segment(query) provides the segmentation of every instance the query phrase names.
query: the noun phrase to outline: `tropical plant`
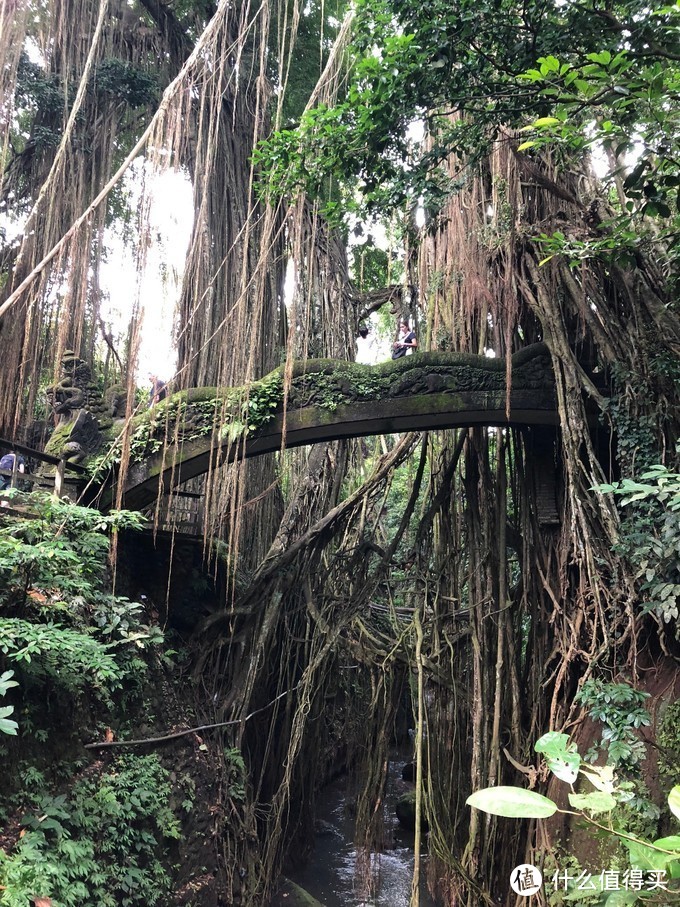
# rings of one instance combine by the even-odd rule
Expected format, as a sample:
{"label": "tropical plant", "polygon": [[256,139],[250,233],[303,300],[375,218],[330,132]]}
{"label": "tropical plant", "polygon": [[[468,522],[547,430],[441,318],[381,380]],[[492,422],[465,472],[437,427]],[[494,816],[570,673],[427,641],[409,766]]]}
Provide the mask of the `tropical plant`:
{"label": "tropical plant", "polygon": [[654,465],[642,472],[638,479],[626,478],[617,483],[603,484],[597,486],[600,491],[613,494],[620,499],[621,507],[633,509],[634,515],[624,525],[625,531],[621,547],[633,563],[644,594],[643,611],[655,613],[665,624],[678,620],[680,599],[680,529],[677,522],[680,509],[680,475],[661,465]]}
{"label": "tropical plant", "polygon": [[[2,706],[0,709],[0,732],[10,735],[16,735],[18,730],[18,723],[8,717],[14,712],[14,706]],[[8,689],[19,685],[16,681],[12,680],[15,671],[4,671],[0,677],[0,696],[4,697]]]}
{"label": "tropical plant", "polygon": [[141,756],[127,755],[116,758],[111,767],[100,775],[89,774],[76,782],[68,794],[48,795],[39,790],[32,792],[31,803],[22,820],[23,829],[11,853],[0,848],[0,904],[4,907],[29,907],[33,902],[52,903],[57,907],[138,907],[167,902],[171,880],[160,858],[171,841],[179,837],[179,826],[168,804],[171,793],[169,774],[155,755]]}
{"label": "tropical plant", "polygon": [[[680,901],[680,891],[668,891],[667,886],[680,877],[680,833],[650,841],[636,837],[617,828],[610,818],[618,803],[628,800],[628,789],[619,783],[613,766],[585,766],[575,744],[564,733],[548,732],[535,743],[535,751],[541,754],[551,772],[560,780],[570,785],[568,797],[571,810],[562,809],[551,799],[532,790],[511,786],[490,787],[471,794],[466,801],[470,806],[496,816],[525,819],[546,819],[558,813],[576,816],[587,824],[619,841],[628,851],[631,869],[643,879],[642,873],[651,872],[663,877],[663,897],[674,902]],[[656,901],[654,892],[641,890],[643,882],[637,890],[617,890],[611,893],[601,889],[597,903],[611,907]],[[669,811],[680,820],[680,784],[671,790],[668,800]],[[589,782],[594,790],[582,794],[573,787],[580,775]],[[572,891],[570,900],[577,900],[580,894]],[[609,816],[609,824],[604,824],[606,820],[594,816]]]}
{"label": "tropical plant", "polygon": [[159,630],[144,624],[144,605],[109,593],[107,564],[111,533],[122,529],[137,530],[144,524],[139,514],[121,511],[103,515],[94,510],[58,500],[51,495],[19,493],[14,500],[31,515],[13,520],[0,527],[0,600],[4,614],[0,621],[0,651],[27,679],[35,681],[47,678],[72,694],[88,687],[106,698],[119,686],[126,671],[134,667],[128,651],[160,643],[163,637]]}
{"label": "tropical plant", "polygon": [[[334,106],[320,105],[307,111],[296,131],[283,131],[261,146],[261,158],[274,189],[288,193],[298,185],[313,193],[328,174],[360,180],[361,198],[346,197],[349,204],[384,208],[420,198],[428,210],[436,210],[457,184],[446,178],[439,165],[453,152],[468,160],[480,157],[502,128],[523,127],[530,135],[517,150],[533,152],[559,140],[575,151],[598,144],[606,149],[608,180],[625,188],[618,231],[629,230],[625,255],[635,249],[633,227],[644,216],[670,218],[680,176],[677,166],[677,113],[662,100],[677,93],[677,7],[659,0],[651,5],[638,2],[617,3],[605,12],[590,2],[571,8],[558,4],[458,1],[453,4],[432,0],[415,5],[393,0],[363,0],[358,7],[351,83],[345,96]],[[424,119],[435,142],[414,147],[407,139],[408,123]],[[626,169],[625,153],[632,153],[635,166]],[[462,118],[447,122],[447,115],[454,111]],[[667,236],[678,234],[674,226]]]}
{"label": "tropical plant", "polygon": [[[608,763],[616,768],[637,766],[646,755],[644,743],[634,733],[640,728],[651,725],[651,718],[643,703],[650,697],[647,693],[635,689],[628,683],[607,683],[598,679],[590,678],[583,684],[574,701],[583,705],[591,718],[605,726],[602,732],[601,747],[606,753]],[[594,762],[599,754],[598,747],[593,747],[586,756],[587,760]]]}

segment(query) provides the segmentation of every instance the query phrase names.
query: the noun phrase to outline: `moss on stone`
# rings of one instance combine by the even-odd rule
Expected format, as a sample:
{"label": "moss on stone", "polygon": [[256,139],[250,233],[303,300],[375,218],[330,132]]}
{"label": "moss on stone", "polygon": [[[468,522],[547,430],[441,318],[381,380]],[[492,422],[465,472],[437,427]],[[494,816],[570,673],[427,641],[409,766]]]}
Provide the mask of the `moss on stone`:
{"label": "moss on stone", "polygon": [[64,424],[59,425],[54,429],[45,447],[45,453],[49,454],[56,457],[60,457],[63,448],[70,438],[71,432],[75,423],[75,419]]}
{"label": "moss on stone", "polygon": [[[309,407],[316,422],[326,422],[324,411],[332,415],[339,407],[360,403],[379,403],[386,400],[407,400],[427,395],[429,400],[442,394],[444,402],[435,408],[457,410],[466,404],[458,395],[466,391],[481,391],[501,397],[506,393],[506,361],[471,354],[427,352],[373,365],[325,359],[316,359],[293,363],[292,381],[287,400],[287,411],[299,413]],[[218,443],[243,437],[245,431],[252,437],[284,411],[284,367],[281,366],[261,379],[237,388],[202,387],[179,391],[132,420],[131,462],[139,462],[158,452],[166,437],[180,442],[175,463],[184,459],[186,447],[203,438],[211,438],[215,430],[215,413],[225,413],[220,425]],[[523,350],[513,357],[513,388],[544,390],[550,384],[550,366],[547,349],[542,343]],[[105,434],[108,449],[116,443],[117,429],[115,425]]]}

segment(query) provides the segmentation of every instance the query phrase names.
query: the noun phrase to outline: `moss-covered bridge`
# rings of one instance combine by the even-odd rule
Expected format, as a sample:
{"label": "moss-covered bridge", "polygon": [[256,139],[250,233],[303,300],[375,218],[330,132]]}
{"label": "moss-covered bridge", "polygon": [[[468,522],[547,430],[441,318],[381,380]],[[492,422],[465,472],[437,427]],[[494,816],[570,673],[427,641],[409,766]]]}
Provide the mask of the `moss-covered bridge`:
{"label": "moss-covered bridge", "polygon": [[[557,420],[554,385],[549,353],[544,345],[538,344],[522,350],[513,357],[510,390],[506,387],[506,361],[468,354],[423,353],[373,366],[329,360],[312,360],[294,365],[288,393],[284,401],[284,372],[282,368],[243,389],[197,388],[179,392],[138,418],[133,427],[131,460],[123,496],[125,507],[141,509],[174,486],[207,472],[212,467],[241,456],[248,457],[292,447],[337,439],[414,430],[437,429],[475,425],[555,425]],[[112,489],[109,484],[104,496],[110,500]]]}

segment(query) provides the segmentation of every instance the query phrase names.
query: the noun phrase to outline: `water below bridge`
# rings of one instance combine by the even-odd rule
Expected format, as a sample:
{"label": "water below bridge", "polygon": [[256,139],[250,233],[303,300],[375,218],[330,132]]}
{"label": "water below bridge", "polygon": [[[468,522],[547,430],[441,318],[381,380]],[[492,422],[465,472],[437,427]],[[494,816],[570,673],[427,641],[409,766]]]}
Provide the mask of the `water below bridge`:
{"label": "water below bridge", "polygon": [[[356,854],[353,841],[354,829],[353,798],[349,791],[346,777],[338,779],[325,788],[319,798],[317,835],[315,847],[308,862],[302,869],[290,874],[291,880],[304,889],[324,907],[409,907],[414,860],[413,833],[401,828],[396,817],[395,808],[396,800],[412,786],[401,780],[402,767],[411,759],[410,749],[406,747],[392,751],[385,802],[385,850],[381,853],[371,855],[377,883],[375,895],[368,899],[364,897],[357,883],[355,870]],[[424,881],[421,885],[420,900],[421,907],[436,907],[436,902],[428,895]],[[292,898],[281,895],[272,902],[272,907],[288,907]],[[421,875],[425,876],[425,856],[421,866]]]}

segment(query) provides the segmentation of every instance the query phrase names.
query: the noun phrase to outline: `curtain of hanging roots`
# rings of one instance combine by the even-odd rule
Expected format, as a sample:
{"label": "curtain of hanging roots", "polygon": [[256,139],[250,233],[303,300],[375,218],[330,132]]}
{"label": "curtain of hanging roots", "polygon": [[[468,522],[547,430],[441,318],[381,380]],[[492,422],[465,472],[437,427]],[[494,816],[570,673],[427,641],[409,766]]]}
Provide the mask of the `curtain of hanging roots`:
{"label": "curtain of hanging roots", "polygon": [[[251,154],[256,142],[268,132],[271,99],[266,70],[270,11],[266,4],[254,10],[224,5],[221,24],[205,47],[200,62],[209,61],[194,71],[190,90],[182,93],[154,143],[167,157],[183,159],[193,178],[195,216],[179,309],[178,328],[179,369],[176,383],[182,386],[237,386],[264,375],[281,362],[307,353],[306,333],[297,333],[300,323],[313,324],[312,334],[320,332],[321,347],[312,343],[317,355],[353,358],[353,333],[346,314],[347,268],[343,244],[316,217],[311,222],[304,202],[286,218],[282,209],[267,207],[256,200]],[[208,478],[191,486],[205,491],[204,530],[206,537],[224,537],[241,572],[251,572],[267,551],[282,515],[277,459],[272,455],[247,464],[243,461],[222,469],[217,458]],[[288,256],[296,257],[298,272],[290,320],[284,308],[284,273]],[[337,73],[331,69],[322,83],[331,97]],[[191,142],[180,125],[189,120],[195,124]],[[229,421],[225,410],[216,413],[216,423]],[[188,98],[192,110],[184,110]]]}
{"label": "curtain of hanging roots", "polygon": [[[315,520],[336,505],[354,444],[318,445],[309,455],[296,452],[212,469],[205,482],[205,537],[220,535],[228,541],[231,577],[224,611],[204,629],[203,654],[196,673],[221,719],[258,712],[233,738],[246,755],[251,772],[250,798],[235,811],[242,816],[242,835],[229,833],[223,858],[228,890],[256,903],[271,886],[284,854],[293,841],[308,839],[313,799],[321,767],[316,754],[324,738],[319,723],[334,645],[343,622],[335,619],[330,641],[319,628],[329,626],[324,596],[327,567],[319,561],[322,547],[304,550],[302,562],[269,571]],[[194,184],[195,217],[179,311],[178,343],[180,355],[178,384],[239,386],[269,371],[282,360],[310,354],[352,359],[354,330],[344,246],[305,201],[291,210],[284,222],[283,212],[261,205],[254,195],[250,155],[255,142],[266,132],[268,92],[262,75],[268,18],[266,8],[260,7],[250,23],[244,22],[244,11],[225,6],[223,21],[203,53],[210,63],[193,74],[192,90],[182,96],[196,125],[188,165]],[[182,135],[173,122],[188,115],[177,102],[153,143],[171,157],[180,151],[170,143]],[[283,275],[287,254],[295,258],[296,281],[287,316],[284,307]],[[285,469],[295,481],[284,513],[277,484]],[[256,854],[251,828],[256,827],[262,847]],[[225,422],[230,416],[217,408],[216,423]],[[248,868],[243,879],[233,873],[233,866]]]}
{"label": "curtain of hanging roots", "polygon": [[[677,439],[677,392],[652,367],[652,357],[680,350],[680,327],[667,305],[660,269],[641,254],[635,272],[588,262],[573,270],[557,257],[542,266],[532,235],[571,225],[584,236],[596,235],[607,202],[593,206],[595,189],[586,164],[562,170],[549,158],[525,159],[511,134],[503,134],[474,170],[452,157],[445,165],[462,188],[423,230],[414,266],[433,345],[445,349],[506,356],[539,339],[547,344],[554,365],[559,428],[553,437],[534,430],[474,429],[401,439],[383,455],[359,489],[342,500],[342,479],[361,462],[354,444],[342,441],[228,466],[216,460],[204,481],[206,536],[227,539],[225,607],[200,627],[195,678],[206,720],[239,720],[219,742],[240,748],[249,770],[246,794],[233,790],[227,759],[220,792],[224,819],[218,835],[227,900],[263,904],[288,853],[308,847],[315,796],[333,750],[343,743],[364,777],[358,793],[358,841],[364,887],[370,889],[369,851],[379,842],[388,746],[401,677],[422,668],[426,679],[421,715],[425,729],[423,803],[430,827],[429,881],[449,905],[490,903],[489,890],[533,847],[520,828],[501,844],[496,822],[462,808],[469,791],[492,784],[525,782],[517,766],[532,765],[531,744],[541,732],[566,725],[576,684],[616,651],[617,665],[636,665],[632,578],[615,553],[619,529],[616,509],[592,488],[610,469],[589,415],[614,388],[629,420],[647,420],[662,456]],[[284,361],[287,388],[296,356],[352,357],[356,315],[343,242],[322,220],[313,201],[301,199],[285,210],[260,204],[253,189],[252,147],[269,129],[273,99],[268,77],[270,6],[222,3],[192,52],[169,7],[162,15],[153,3],[158,43],[149,49],[114,25],[122,10],[86,0],[65,0],[45,11],[37,35],[48,76],[67,72],[72,85],[59,85],[67,102],[41,114],[33,133],[63,135],[83,70],[113,54],[145,67],[160,48],[169,68],[163,80],[182,72],[158,110],[147,146],[148,175],[169,166],[183,168],[193,181],[194,217],[177,318],[178,385],[244,386]],[[32,412],[41,376],[51,376],[66,346],[92,359],[99,301],[96,266],[105,221],[103,207],[86,221],[0,324],[0,420],[6,432]],[[124,109],[105,93],[89,90],[80,95],[81,110],[59,150],[30,140],[2,174],[2,200],[19,199],[30,227],[20,244],[3,248],[6,299],[106,182],[123,139]],[[2,87],[11,94],[23,65],[17,53],[29,7],[19,2],[10,29],[0,28]],[[387,531],[385,504],[396,470],[408,463],[410,482],[393,530]],[[537,456],[557,480],[556,517],[545,522],[537,481]],[[342,76],[342,38],[313,96],[331,103]],[[301,9],[293,3],[287,20],[292,28],[277,41],[289,53]],[[143,262],[148,206],[143,196],[139,210],[140,268]],[[1,148],[8,149],[12,113],[3,107]],[[417,610],[420,654],[415,665],[413,615]],[[219,403],[214,414],[216,428],[232,418]],[[133,368],[128,366],[128,410],[133,404]],[[295,289],[284,299],[287,262]],[[396,573],[405,605],[395,606]],[[284,502],[281,477],[291,485]],[[176,449],[168,430],[167,455]]]}
{"label": "curtain of hanging roots", "polygon": [[[266,78],[269,8],[222,3],[200,41],[200,53],[190,54],[171,21],[171,8],[163,16],[150,4],[157,19],[161,51],[183,75],[164,99],[148,143],[146,182],[169,165],[186,169],[194,185],[194,222],[178,316],[179,369],[175,384],[235,386],[261,376],[281,361],[285,322],[283,303],[284,212],[258,204],[253,189],[252,148],[267,130],[270,93]],[[90,54],[84,99],[73,129],[55,158],[48,149],[37,153],[30,143],[5,175],[2,190],[8,198],[26,184],[25,210],[35,204],[23,244],[5,254],[13,275],[4,292],[7,297],[85,208],[112,172],[120,106],[89,87],[93,61],[123,55],[122,31],[114,26],[122,10],[76,1],[53,6],[42,43],[46,72],[58,81],[65,72],[73,82],[60,87],[70,100]],[[243,685],[230,700],[218,677],[201,676],[221,691],[220,714],[244,714],[248,706],[292,687],[273,714],[268,738],[276,741],[273,753],[259,751],[259,733],[251,744],[255,806],[261,809],[280,779],[269,780],[270,767],[290,748],[292,755],[300,749],[307,725],[295,703],[316,699],[317,669],[297,678],[299,667],[315,659],[322,677],[330,651],[314,620],[306,617],[298,629],[299,594],[277,578],[252,587],[261,591],[242,620],[231,582],[216,655],[227,653],[229,670]],[[75,234],[17,303],[1,334],[4,424],[9,427],[33,405],[41,372],[54,373],[62,350],[68,346],[91,359],[100,291],[93,285],[105,212],[101,206]],[[348,445],[338,444],[319,449],[299,471],[301,478],[278,535],[282,514],[275,457],[263,458],[254,466],[215,467],[206,483],[206,534],[227,536],[233,565],[240,549],[239,567],[247,577],[281,537],[293,542],[315,518],[337,502],[348,457]],[[290,248],[304,246],[309,272],[298,278],[300,321],[314,323],[323,355],[352,356],[352,328],[346,318],[346,265],[342,246],[329,230],[304,214],[289,224]],[[261,876],[269,885],[283,847],[278,836],[290,807],[290,778],[282,784],[269,847],[273,856]],[[242,836],[226,837],[225,871],[241,862],[226,860],[227,852],[247,857],[253,845],[251,824],[244,820]],[[143,193],[139,206],[139,264],[143,265],[149,202]],[[294,718],[289,737],[272,737],[281,710]],[[62,133],[70,112],[67,104],[51,113],[54,134]],[[320,581],[316,581],[305,607],[312,615]],[[18,60],[9,56],[2,77],[19,70]],[[122,488],[129,453],[124,444],[119,483]],[[133,372],[128,385],[128,416],[133,408]],[[304,575],[314,576],[318,565],[310,555]],[[30,378],[28,407],[18,391]],[[9,121],[3,123],[3,147],[8,147]],[[93,41],[98,11],[104,23]],[[218,425],[226,415],[217,408],[214,419]],[[295,761],[298,782],[307,776]],[[281,642],[290,639],[280,657],[276,653]],[[49,179],[49,191],[38,193]],[[288,341],[289,358],[296,352]],[[20,30],[19,14],[12,25]]]}
{"label": "curtain of hanging roots", "polygon": [[[148,30],[120,26],[121,8],[114,1],[62,0],[37,12],[26,3],[3,4],[1,16],[10,18],[9,25],[2,27],[3,114],[0,142],[6,167],[0,177],[0,200],[13,217],[21,237],[2,248],[2,268],[7,276],[0,293],[1,302],[15,289],[64,234],[106,182],[116,164],[120,143],[135,135],[148,111],[148,100],[133,110],[103,78],[112,59],[144,72],[153,71],[161,84],[166,77],[154,46],[149,45]],[[45,267],[0,324],[0,428],[3,434],[28,430],[42,382],[51,383],[58,375],[60,357],[69,347],[92,365],[100,324],[99,260],[103,254],[104,207],[100,207],[72,236],[49,266]],[[44,86],[26,138],[15,138],[10,150],[9,139],[16,126],[14,118],[23,103],[17,93],[26,92],[37,78]],[[33,63],[23,43],[27,33],[40,55],[40,63]]]}
{"label": "curtain of hanging roots", "polygon": [[[576,681],[613,657],[635,668],[636,653],[631,604],[634,593],[631,577],[615,552],[619,521],[611,502],[590,489],[607,475],[610,464],[590,426],[585,404],[597,405],[605,388],[595,380],[594,364],[616,385],[632,420],[643,416],[654,423],[660,459],[678,433],[675,417],[664,404],[670,390],[649,366],[645,333],[655,331],[673,356],[677,350],[677,324],[664,307],[663,283],[653,264],[642,259],[636,274],[591,265],[574,270],[558,260],[539,268],[540,254],[530,235],[555,229],[566,220],[582,225],[595,186],[585,168],[562,173],[547,159],[531,162],[513,151],[512,135],[503,135],[485,162],[471,171],[452,158],[448,164],[451,177],[465,175],[464,184],[439,217],[425,228],[421,246],[421,301],[426,308],[433,341],[439,348],[507,355],[530,342],[543,339],[551,353],[555,372],[560,432],[549,442],[560,486],[558,522],[544,525],[536,484],[538,429],[514,431],[471,429],[457,470],[438,468],[430,482],[433,503],[445,488],[434,518],[426,514],[417,534],[420,564],[432,593],[424,612],[427,657],[438,666],[429,679],[426,806],[430,827],[430,881],[448,903],[479,904],[497,879],[531,852],[532,841],[520,831],[500,846],[495,820],[462,808],[469,791],[498,783],[527,783],[511,764],[532,765],[532,742],[544,731],[566,725]],[[439,455],[447,462],[449,442],[444,439]]]}
{"label": "curtain of hanging roots", "polygon": [[[315,796],[332,750],[328,738],[333,733],[346,743],[365,731],[365,724],[350,726],[358,720],[348,691],[354,674],[335,671],[341,639],[357,613],[367,608],[372,590],[384,575],[384,568],[367,558],[360,543],[368,516],[378,519],[386,480],[412,449],[413,439],[407,438],[386,455],[363,487],[328,511],[328,501],[319,497],[330,446],[320,445],[311,453],[307,479],[299,483],[270,554],[235,603],[233,611],[203,630],[204,661],[196,669],[206,683],[210,677],[214,685],[206,691],[218,701],[219,714],[230,716],[254,715],[233,735],[253,769],[252,811],[256,817],[262,851],[250,857],[249,891],[269,891],[286,852],[301,852],[310,843],[309,834]],[[228,624],[228,634],[219,624]]]}

